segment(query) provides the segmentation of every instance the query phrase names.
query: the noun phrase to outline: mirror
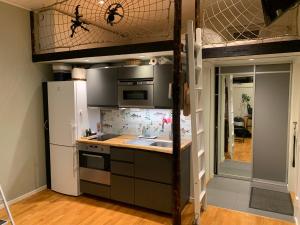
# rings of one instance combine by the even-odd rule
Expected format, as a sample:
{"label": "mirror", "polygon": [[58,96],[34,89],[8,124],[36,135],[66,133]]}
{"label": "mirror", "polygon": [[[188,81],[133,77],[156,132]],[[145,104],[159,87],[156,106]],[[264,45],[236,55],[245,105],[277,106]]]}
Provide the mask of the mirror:
{"label": "mirror", "polygon": [[243,178],[251,178],[252,164],[252,119],[254,111],[254,75],[225,74],[219,75],[218,112],[218,116],[219,120],[218,125],[218,136],[219,140],[218,153],[218,174],[221,175],[238,177]]}

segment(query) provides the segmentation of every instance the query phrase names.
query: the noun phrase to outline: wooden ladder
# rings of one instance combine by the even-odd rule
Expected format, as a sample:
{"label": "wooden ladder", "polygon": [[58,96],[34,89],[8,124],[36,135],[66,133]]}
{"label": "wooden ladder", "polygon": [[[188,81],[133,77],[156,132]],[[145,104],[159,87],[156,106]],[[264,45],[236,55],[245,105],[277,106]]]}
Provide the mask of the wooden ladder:
{"label": "wooden ladder", "polygon": [[9,208],[8,204],[3,191],[1,185],[0,187],[0,205],[3,204],[7,214],[8,218],[7,220],[1,220],[0,218],[0,225],[5,225],[10,223],[11,225],[15,225],[14,221],[12,217],[12,215]]}
{"label": "wooden ladder", "polygon": [[194,213],[195,215],[193,224],[200,224],[200,216],[201,210],[205,210],[207,205],[206,182],[205,150],[204,141],[205,130],[204,129],[204,112],[203,105],[204,103],[203,94],[202,51],[202,42],[201,29],[199,28],[196,29],[196,36],[195,34],[193,21],[188,21],[188,32],[187,36],[188,56],[188,67],[189,77],[190,93],[191,115],[192,139],[192,167],[193,171],[194,193]]}

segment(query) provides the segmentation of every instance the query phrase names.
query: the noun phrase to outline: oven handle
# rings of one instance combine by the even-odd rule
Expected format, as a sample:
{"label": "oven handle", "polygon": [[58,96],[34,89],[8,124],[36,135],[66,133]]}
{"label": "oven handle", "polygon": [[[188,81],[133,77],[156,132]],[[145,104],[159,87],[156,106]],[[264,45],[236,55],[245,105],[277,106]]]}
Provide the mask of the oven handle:
{"label": "oven handle", "polygon": [[95,155],[83,153],[82,156],[90,157],[97,158],[105,158],[103,156]]}

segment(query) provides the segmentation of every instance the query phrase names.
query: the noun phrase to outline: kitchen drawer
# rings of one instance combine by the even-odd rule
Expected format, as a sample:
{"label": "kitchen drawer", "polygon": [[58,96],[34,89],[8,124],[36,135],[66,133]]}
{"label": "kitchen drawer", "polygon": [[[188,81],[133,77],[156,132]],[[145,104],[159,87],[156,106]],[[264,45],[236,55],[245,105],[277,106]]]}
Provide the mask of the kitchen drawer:
{"label": "kitchen drawer", "polygon": [[121,161],[126,162],[134,162],[134,151],[132,149],[120,148],[111,147],[111,160]]}
{"label": "kitchen drawer", "polygon": [[112,175],[111,178],[111,199],[122,202],[130,204],[134,204],[134,178],[130,178],[116,175]]}
{"label": "kitchen drawer", "polygon": [[167,213],[171,213],[172,211],[172,186],[170,185],[158,183],[137,179],[135,179],[135,205]]}
{"label": "kitchen drawer", "polygon": [[172,155],[161,153],[150,152],[148,151],[137,150],[135,153],[135,162],[134,166],[135,176],[137,178],[159,182],[161,183],[172,184]]}
{"label": "kitchen drawer", "polygon": [[111,171],[113,174],[120,175],[130,176],[130,177],[134,176],[134,165],[132,163],[116,161],[111,161]]}
{"label": "kitchen drawer", "polygon": [[97,196],[105,198],[110,198],[110,186],[108,186],[100,184],[90,182],[81,180],[80,183],[80,192]]}

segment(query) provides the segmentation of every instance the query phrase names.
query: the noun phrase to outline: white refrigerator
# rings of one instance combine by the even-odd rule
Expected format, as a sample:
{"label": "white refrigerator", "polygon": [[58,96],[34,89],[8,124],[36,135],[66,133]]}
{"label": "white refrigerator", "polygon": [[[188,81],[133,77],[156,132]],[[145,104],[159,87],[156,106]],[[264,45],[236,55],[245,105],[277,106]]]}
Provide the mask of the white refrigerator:
{"label": "white refrigerator", "polygon": [[48,82],[48,96],[49,118],[50,148],[51,180],[52,190],[67,195],[77,196],[80,194],[79,185],[79,167],[78,154],[76,150],[76,140],[82,136],[88,127],[87,100],[86,81],[59,81],[57,82]]}

